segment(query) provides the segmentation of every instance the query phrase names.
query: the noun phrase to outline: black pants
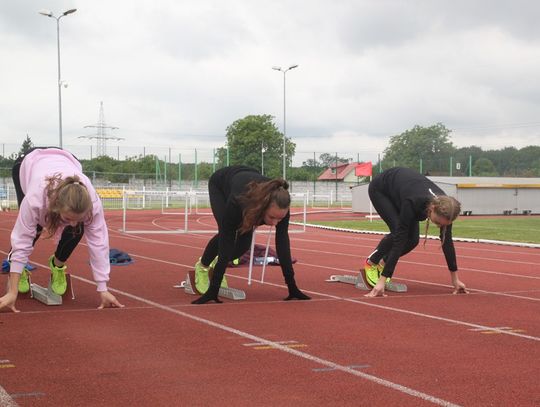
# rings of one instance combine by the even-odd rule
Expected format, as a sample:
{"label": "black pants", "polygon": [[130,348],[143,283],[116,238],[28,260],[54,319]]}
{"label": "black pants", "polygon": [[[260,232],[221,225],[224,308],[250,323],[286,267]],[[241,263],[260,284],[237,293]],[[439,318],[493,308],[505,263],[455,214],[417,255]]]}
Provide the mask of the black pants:
{"label": "black pants", "polygon": [[[221,225],[225,211],[227,198],[221,189],[210,178],[208,187],[211,209],[218,226]],[[246,252],[250,249],[253,233],[252,231],[247,233],[237,236],[232,257],[234,259],[241,257]],[[202,257],[201,261],[204,266],[208,266],[218,254],[219,248],[219,232],[209,240]]]}
{"label": "black pants", "polygon": [[[390,231],[379,243],[375,251],[369,256],[369,260],[375,264],[379,263],[381,259],[386,260],[388,254],[392,248],[394,236],[400,221],[399,212],[397,208],[382,190],[382,186],[376,179],[369,184],[368,192],[371,202],[379,215],[387,225]],[[408,231],[407,243],[400,254],[400,257],[408,253],[418,245],[419,241],[419,223],[415,222],[411,226]]]}
{"label": "black pants", "polygon": [[[70,225],[66,226],[63,231],[55,252],[55,258],[62,262],[66,262],[81,239],[84,233],[84,225],[82,222],[74,227]],[[22,202],[25,196],[20,185],[20,167],[25,156],[36,148],[34,148],[17,158],[12,169],[12,176],[16,192],[18,207],[20,208]],[[43,227],[38,224],[36,230],[36,235],[31,246],[34,246],[42,233]]]}

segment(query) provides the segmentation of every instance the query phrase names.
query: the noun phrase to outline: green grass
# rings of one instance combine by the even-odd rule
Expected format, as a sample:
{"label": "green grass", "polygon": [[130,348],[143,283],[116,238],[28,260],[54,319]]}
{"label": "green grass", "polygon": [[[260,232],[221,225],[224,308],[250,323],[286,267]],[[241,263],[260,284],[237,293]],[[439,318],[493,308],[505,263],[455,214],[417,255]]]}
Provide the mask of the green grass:
{"label": "green grass", "polygon": [[[522,217],[492,218],[486,218],[464,217],[463,216],[454,221],[453,232],[453,237],[508,241],[540,244],[540,217],[534,216]],[[368,220],[360,220],[354,221],[348,220],[346,221],[311,221],[310,223],[349,229],[375,231],[388,231],[386,224],[381,220],[375,220],[371,222]],[[438,229],[432,225],[430,225],[429,235],[436,235]],[[420,222],[420,234],[423,235],[425,228],[425,222]]]}

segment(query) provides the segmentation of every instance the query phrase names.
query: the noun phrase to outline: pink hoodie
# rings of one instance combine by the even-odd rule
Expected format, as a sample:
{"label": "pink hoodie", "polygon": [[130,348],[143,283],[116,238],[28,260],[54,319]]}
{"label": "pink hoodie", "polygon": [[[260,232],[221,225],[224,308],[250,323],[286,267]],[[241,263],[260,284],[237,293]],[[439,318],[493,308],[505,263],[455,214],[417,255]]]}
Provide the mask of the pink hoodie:
{"label": "pink hoodie", "polygon": [[[88,190],[93,203],[92,221],[84,224],[84,234],[87,242],[94,281],[97,283],[97,291],[107,291],[107,284],[110,272],[108,231],[101,201],[90,181],[82,172],[81,164],[67,151],[54,148],[47,149],[36,149],[24,157],[20,169],[20,181],[22,190],[25,196],[21,204],[16,222],[11,235],[12,256],[10,272],[21,273],[33,250],[32,243],[35,237],[37,224],[45,225],[45,216],[47,211],[48,201],[46,194],[47,177],[60,174],[63,179],[68,176],[77,175]],[[58,236],[67,224],[60,227],[57,236]]]}

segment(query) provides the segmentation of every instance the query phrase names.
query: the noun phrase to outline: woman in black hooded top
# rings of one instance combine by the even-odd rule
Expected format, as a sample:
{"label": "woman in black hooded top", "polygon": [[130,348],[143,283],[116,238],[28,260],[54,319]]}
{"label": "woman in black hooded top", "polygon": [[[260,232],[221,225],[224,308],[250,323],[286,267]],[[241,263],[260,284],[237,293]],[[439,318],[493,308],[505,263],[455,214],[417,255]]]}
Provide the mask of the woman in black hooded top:
{"label": "woman in black hooded top", "polygon": [[423,175],[411,169],[396,167],[384,171],[373,179],[368,189],[370,199],[377,212],[387,225],[390,231],[380,242],[374,252],[370,254],[365,264],[364,269],[366,280],[373,288],[367,296],[373,297],[384,294],[385,282],[392,277],[399,258],[414,249],[419,244],[419,221],[426,220],[426,237],[430,222],[434,224],[440,228],[440,237],[442,248],[451,276],[452,283],[454,287],[454,294],[467,292],[465,286],[458,278],[458,270],[455,251],[452,238],[452,223],[460,213],[460,204],[455,198],[447,196],[437,185]]}
{"label": "woman in black hooded top", "polygon": [[[295,299],[306,300],[311,299],[299,290],[295,283],[288,231],[290,212],[290,196],[287,182],[281,179],[270,179],[260,174],[257,170],[244,166],[230,166],[218,170],[211,176],[208,184],[211,208],[218,226],[218,232],[208,243],[202,256],[195,266],[195,286],[203,295],[192,303],[203,304],[212,300],[219,303],[218,293],[223,281],[226,268],[230,261],[239,257],[249,250],[255,228],[264,224],[276,227],[275,237],[276,251],[289,294],[285,300]],[[213,270],[211,280],[209,276],[209,270]]]}

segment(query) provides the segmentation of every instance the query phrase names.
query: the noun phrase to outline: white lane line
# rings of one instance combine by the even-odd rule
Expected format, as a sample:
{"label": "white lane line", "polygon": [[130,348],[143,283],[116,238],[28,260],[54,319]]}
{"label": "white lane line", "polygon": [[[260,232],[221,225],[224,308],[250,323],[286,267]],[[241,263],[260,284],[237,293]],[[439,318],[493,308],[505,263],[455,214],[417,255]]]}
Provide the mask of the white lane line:
{"label": "white lane line", "polygon": [[1,385],[0,387],[0,406],[5,407],[18,407],[18,405],[13,399],[5,390]]}
{"label": "white lane line", "polygon": [[540,337],[531,336],[504,330],[497,327],[490,327],[486,326],[452,319],[423,313],[390,307],[370,302],[346,298],[342,298],[345,301],[356,303],[369,306],[387,310],[430,319],[436,320],[458,325],[461,325],[478,329],[514,336],[535,341],[540,341]]}
{"label": "white lane line", "polygon": [[[402,313],[419,317],[442,321],[447,323],[480,329],[484,331],[493,331],[493,332],[505,334],[535,341],[540,341],[540,337],[525,335],[519,333],[502,330],[497,327],[492,327],[438,316],[387,306],[374,303],[373,301],[384,301],[384,298],[378,298],[367,300],[359,300],[352,298],[342,297],[314,291],[303,289],[303,292],[314,295],[318,295],[329,299],[340,300],[383,309],[390,311]],[[271,285],[277,287],[285,287],[282,285],[266,282],[265,285]],[[504,295],[499,293],[485,292],[489,294]],[[248,279],[244,277],[235,276],[242,279]],[[364,292],[359,290],[359,296]]]}
{"label": "white lane line", "polygon": [[[433,315],[416,312],[388,306],[384,306],[373,303],[372,301],[382,300],[380,299],[375,299],[362,301],[353,299],[310,290],[302,290],[307,293],[331,299],[347,301],[369,306],[382,308],[386,310],[412,315],[425,318],[443,321],[449,323],[491,331],[531,340],[540,341],[539,337],[501,330],[495,327],[491,327],[473,323],[446,318]],[[524,297],[498,292],[494,292],[469,288],[473,291],[477,291],[484,294],[504,296],[535,301],[539,300],[538,298]],[[183,267],[190,268],[193,266],[170,261],[161,260],[156,258],[138,255],[132,255],[132,257],[146,259],[154,262],[158,262]],[[95,283],[82,277],[71,275],[75,279],[95,285]],[[284,288],[284,285],[267,282],[263,284]],[[231,275],[231,277],[247,280],[245,276]],[[45,268],[49,267],[39,263],[33,262],[37,266]],[[0,250],[0,253],[8,253]],[[425,283],[428,284],[438,284],[436,283]],[[114,292],[114,289],[109,290]],[[311,265],[314,267],[317,265]]]}
{"label": "white lane line", "polygon": [[[450,402],[396,383],[380,378],[376,376],[370,375],[316,356],[286,346],[219,323],[189,314],[162,304],[116,289],[109,288],[110,291],[149,305],[162,310],[187,318],[218,329],[222,330],[276,349],[330,368],[354,375],[399,392],[413,396],[440,406],[455,407],[460,406]],[[90,284],[94,284],[92,281],[76,276],[72,277]]]}

